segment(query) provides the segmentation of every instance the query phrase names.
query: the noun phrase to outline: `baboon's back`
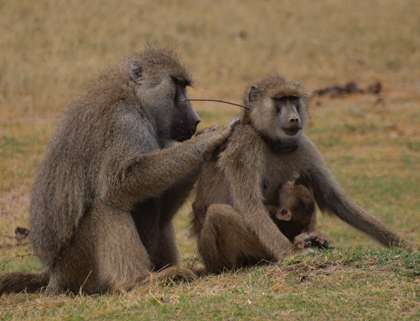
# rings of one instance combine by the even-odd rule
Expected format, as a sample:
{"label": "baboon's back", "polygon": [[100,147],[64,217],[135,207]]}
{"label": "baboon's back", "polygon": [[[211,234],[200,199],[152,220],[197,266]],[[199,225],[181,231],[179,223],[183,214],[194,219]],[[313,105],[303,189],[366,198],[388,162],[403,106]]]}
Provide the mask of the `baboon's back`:
{"label": "baboon's back", "polygon": [[48,146],[45,157],[39,168],[33,188],[30,217],[31,227],[31,237],[35,253],[47,266],[51,265],[63,246],[70,241],[80,221],[92,205],[95,195],[95,183],[99,165],[98,160],[105,145],[104,141],[106,136],[102,129],[106,120],[101,117],[99,110],[82,105],[73,108],[68,111],[56,131]]}

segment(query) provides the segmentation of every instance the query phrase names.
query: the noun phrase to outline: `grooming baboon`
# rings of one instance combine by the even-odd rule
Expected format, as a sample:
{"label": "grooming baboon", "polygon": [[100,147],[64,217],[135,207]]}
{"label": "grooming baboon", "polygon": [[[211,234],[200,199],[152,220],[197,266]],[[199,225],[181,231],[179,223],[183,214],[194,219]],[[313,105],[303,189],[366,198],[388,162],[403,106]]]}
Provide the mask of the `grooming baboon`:
{"label": "grooming baboon", "polygon": [[316,204],[312,192],[303,185],[299,184],[294,181],[289,181],[280,188],[278,197],[279,207],[266,206],[273,220],[282,233],[298,248],[314,247],[325,248],[329,248],[329,242],[327,238],[316,231]]}
{"label": "grooming baboon", "polygon": [[[192,82],[189,74],[170,51],[150,48],[141,54],[135,55],[103,74],[83,97],[72,104],[51,141],[34,183],[30,212],[31,236],[34,251],[46,268],[46,272],[39,274],[23,274],[15,273],[2,276],[0,280],[0,292],[34,291],[45,285],[50,293],[82,290],[89,293],[129,289],[149,276],[150,272],[177,265],[178,254],[175,242],[172,218],[190,192],[206,153],[210,154],[227,138],[228,132],[211,131],[189,140],[196,130],[199,118],[187,100],[186,87]],[[160,272],[165,276],[180,273],[190,277],[189,270],[173,269]]]}
{"label": "grooming baboon", "polygon": [[307,96],[298,83],[288,81],[278,75],[264,79],[251,87],[246,91],[244,103],[248,108],[242,115],[238,124],[217,159],[207,162],[200,175],[197,186],[197,195],[193,207],[193,228],[198,240],[198,249],[208,271],[215,272],[263,260],[281,261],[292,250],[293,246],[289,239],[276,227],[264,204],[278,207],[277,190],[286,182],[292,179],[296,172],[301,178],[303,183],[313,191],[316,202],[320,209],[334,214],[347,223],[371,236],[384,245],[389,246],[399,246],[402,242],[401,238],[389,230],[381,223],[353,203],[344,193],[325,164],[321,154],[311,140],[302,133],[306,120]]}

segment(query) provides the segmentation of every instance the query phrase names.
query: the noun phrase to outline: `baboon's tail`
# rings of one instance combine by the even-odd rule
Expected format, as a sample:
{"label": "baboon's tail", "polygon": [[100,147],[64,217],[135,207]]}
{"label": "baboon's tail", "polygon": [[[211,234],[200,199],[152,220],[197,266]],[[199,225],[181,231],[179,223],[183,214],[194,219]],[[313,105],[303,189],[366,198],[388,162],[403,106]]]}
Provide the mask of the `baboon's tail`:
{"label": "baboon's tail", "polygon": [[34,273],[12,272],[14,273],[9,273],[0,275],[0,295],[10,293],[15,293],[24,292],[32,293],[40,291],[44,287],[48,286],[49,276],[48,272]]}

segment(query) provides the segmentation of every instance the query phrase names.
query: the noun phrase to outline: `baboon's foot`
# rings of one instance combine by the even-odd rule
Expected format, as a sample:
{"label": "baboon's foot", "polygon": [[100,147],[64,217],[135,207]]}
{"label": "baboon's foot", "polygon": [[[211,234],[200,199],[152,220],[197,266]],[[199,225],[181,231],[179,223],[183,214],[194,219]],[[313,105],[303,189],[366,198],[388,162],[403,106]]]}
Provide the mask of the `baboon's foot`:
{"label": "baboon's foot", "polygon": [[185,282],[190,282],[196,279],[198,277],[197,276],[192,270],[185,268],[178,267],[174,266],[175,267],[170,267],[163,270],[159,272],[155,273],[152,274],[151,279],[160,282],[164,283]]}
{"label": "baboon's foot", "polygon": [[65,293],[65,290],[58,278],[55,274],[52,274],[50,277],[49,282],[46,288],[45,289],[45,295],[49,296],[53,296]]}
{"label": "baboon's foot", "polygon": [[126,280],[118,282],[113,283],[115,284],[110,285],[108,289],[104,291],[101,291],[101,293],[105,293],[108,292],[112,294],[124,294],[134,289],[138,286],[142,284],[146,283],[147,278],[144,276],[145,277],[140,277],[135,280],[131,279],[132,280]]}
{"label": "baboon's foot", "polygon": [[323,235],[317,232],[312,232],[310,233],[303,233],[296,236],[294,240],[294,244],[295,248],[300,249],[313,248],[326,249],[331,248],[330,240]]}
{"label": "baboon's foot", "polygon": [[139,277],[135,280],[128,280],[121,282],[116,283],[111,286],[109,292],[115,294],[119,294],[126,293],[138,287],[144,286],[150,284],[171,284],[181,282],[189,282],[197,278],[196,274],[192,270],[184,268],[176,267],[170,267],[158,272],[149,272],[147,276],[143,276]]}

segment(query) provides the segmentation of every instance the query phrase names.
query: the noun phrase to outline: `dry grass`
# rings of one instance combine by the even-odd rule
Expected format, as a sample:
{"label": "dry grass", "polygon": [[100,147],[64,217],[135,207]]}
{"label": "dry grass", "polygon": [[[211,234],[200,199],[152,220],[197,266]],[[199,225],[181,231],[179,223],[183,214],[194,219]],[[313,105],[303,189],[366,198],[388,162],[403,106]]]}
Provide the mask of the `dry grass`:
{"label": "dry grass", "polygon": [[[97,72],[131,52],[140,50],[146,42],[175,47],[195,75],[196,83],[190,96],[239,99],[244,86],[254,79],[271,72],[280,72],[291,78],[303,80],[309,89],[347,80],[358,80],[364,85],[377,78],[385,85],[384,104],[378,104],[373,96],[357,96],[340,100],[325,99],[313,107],[309,134],[318,145],[346,190],[361,204],[416,245],[420,244],[420,200],[418,196],[420,177],[420,75],[420,7],[416,1],[371,0],[367,1],[223,1],[124,1],[8,1],[0,1],[0,244],[14,243],[3,235],[12,235],[15,225],[26,225],[30,188],[36,169],[58,117],[65,106]],[[322,216],[319,228],[334,240],[337,250],[304,258],[292,259],[281,268],[265,267],[201,279],[191,284],[164,286],[154,284],[120,296],[84,297],[46,297],[42,295],[13,295],[0,298],[0,320],[192,320],[203,319],[226,320],[420,320],[420,255],[388,250],[375,250],[376,244],[334,219]],[[0,271],[37,270],[40,266],[27,247],[4,248],[0,246]],[[188,203],[177,217],[177,234],[185,265],[196,261],[193,241],[188,238]],[[196,107],[206,123],[226,123],[238,112],[228,107],[203,104]]]}

